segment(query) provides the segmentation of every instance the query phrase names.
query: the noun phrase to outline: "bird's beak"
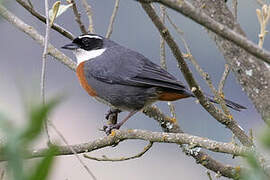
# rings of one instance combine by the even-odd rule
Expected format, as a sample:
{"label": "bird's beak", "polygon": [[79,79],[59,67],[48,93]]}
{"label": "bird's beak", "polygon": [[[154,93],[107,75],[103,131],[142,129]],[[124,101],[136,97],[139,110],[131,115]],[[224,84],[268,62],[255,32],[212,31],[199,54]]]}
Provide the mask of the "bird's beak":
{"label": "bird's beak", "polygon": [[79,48],[79,46],[78,45],[74,43],[70,43],[70,44],[65,45],[62,47],[61,48],[70,50],[74,50]]}

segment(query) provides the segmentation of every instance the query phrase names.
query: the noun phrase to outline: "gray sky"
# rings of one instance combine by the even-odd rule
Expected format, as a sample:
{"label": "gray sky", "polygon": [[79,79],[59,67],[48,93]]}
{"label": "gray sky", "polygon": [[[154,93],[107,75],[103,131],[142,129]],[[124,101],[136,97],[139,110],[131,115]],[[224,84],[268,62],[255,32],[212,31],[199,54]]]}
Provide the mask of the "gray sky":
{"label": "gray sky", "polygon": [[[23,102],[39,98],[39,83],[41,68],[42,47],[26,35],[2,19],[0,25],[0,34],[2,34],[0,45],[1,52],[0,71],[0,109],[15,119],[18,124],[22,124],[24,113]],[[67,93],[67,98],[54,112],[51,119],[68,140],[70,144],[86,142],[105,135],[98,130],[104,123],[104,115],[108,108],[92,99],[80,86],[74,72],[70,70],[49,56],[47,69],[46,88],[46,96],[51,97],[60,93]],[[164,144],[154,144],[153,148],[146,154],[142,158],[125,162],[114,163],[102,162],[96,162],[84,159],[98,179],[146,179],[173,179],[177,178],[194,179],[208,179],[204,168],[196,164],[193,159],[184,155],[176,145]],[[159,63],[159,34],[138,3],[133,0],[120,2],[119,12],[114,26],[114,30],[111,38],[117,42],[141,53],[156,63]],[[175,12],[168,10],[170,14],[177,24],[185,33],[186,40],[191,48],[192,53],[204,70],[210,74],[215,84],[218,83],[224,68],[224,59],[204,29],[190,20]],[[220,141],[230,141],[232,135],[224,126],[219,124],[199,105],[195,103],[195,99],[186,99],[175,102],[178,120],[181,126],[186,132]],[[244,112],[233,112],[235,118],[247,132],[251,127],[259,131],[263,123],[253,106],[231,73],[225,85],[225,97],[248,107]],[[259,7],[254,0],[239,1],[239,22],[251,40],[257,43],[259,29],[255,9]],[[54,172],[50,179],[90,179],[85,171],[73,156],[58,157]],[[90,0],[94,13],[94,24],[96,32],[102,35],[106,34],[107,28],[113,7],[115,1],[102,0],[96,1]],[[145,143],[138,141],[131,141],[123,143],[116,147],[91,153],[91,155],[101,155],[105,154],[111,157],[127,156],[140,152]],[[37,29],[44,35],[45,25],[29,15],[25,10],[14,2],[9,2],[7,6],[12,12]],[[155,122],[141,114],[137,114],[122,128],[137,128],[158,131],[162,131]],[[55,21],[77,36],[81,34],[70,9]],[[168,70],[186,84],[176,65],[176,61],[167,47]],[[70,41],[52,30],[50,40],[53,45],[58,48]],[[205,92],[210,91],[190,63],[188,63]],[[212,153],[218,159],[231,164],[231,157]],[[169,113],[167,103],[157,103],[165,112]],[[44,12],[43,5],[35,2],[34,5],[39,12]],[[169,27],[182,48],[180,41],[175,31]],[[269,36],[265,41],[265,48],[269,49]],[[70,58],[75,59],[72,53],[64,51]],[[87,24],[87,17],[83,14],[83,21]],[[54,139],[60,139],[52,132]],[[123,112],[120,117],[126,116]],[[84,11],[80,6],[80,11]]]}

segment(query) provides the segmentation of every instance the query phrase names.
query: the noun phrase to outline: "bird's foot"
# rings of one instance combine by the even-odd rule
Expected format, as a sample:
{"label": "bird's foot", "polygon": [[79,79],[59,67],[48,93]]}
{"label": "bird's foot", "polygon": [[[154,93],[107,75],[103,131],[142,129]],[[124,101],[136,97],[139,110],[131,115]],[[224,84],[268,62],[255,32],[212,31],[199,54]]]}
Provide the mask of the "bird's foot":
{"label": "bird's foot", "polygon": [[120,114],[121,110],[112,108],[110,109],[109,109],[105,117],[108,121],[111,116],[116,116],[116,119],[119,112]]}
{"label": "bird's foot", "polygon": [[113,125],[104,125],[103,127],[103,131],[107,134],[105,135],[110,135],[113,129],[118,129],[122,126],[119,124],[115,124]]}

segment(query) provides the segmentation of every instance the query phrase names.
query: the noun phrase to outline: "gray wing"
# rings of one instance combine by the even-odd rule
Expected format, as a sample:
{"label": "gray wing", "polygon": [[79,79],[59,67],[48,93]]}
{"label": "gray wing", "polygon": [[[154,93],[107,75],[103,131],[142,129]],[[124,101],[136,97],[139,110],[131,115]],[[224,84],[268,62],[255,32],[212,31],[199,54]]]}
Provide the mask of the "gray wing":
{"label": "gray wing", "polygon": [[167,88],[177,90],[181,90],[186,89],[184,85],[173,76],[165,70],[159,66],[153,63],[142,55],[134,51],[125,48],[121,46],[116,46],[108,49],[100,56],[91,61],[87,61],[85,64],[87,70],[91,75],[93,77],[99,80],[107,83],[116,84],[121,84],[126,85],[148,87],[154,87],[152,86]]}

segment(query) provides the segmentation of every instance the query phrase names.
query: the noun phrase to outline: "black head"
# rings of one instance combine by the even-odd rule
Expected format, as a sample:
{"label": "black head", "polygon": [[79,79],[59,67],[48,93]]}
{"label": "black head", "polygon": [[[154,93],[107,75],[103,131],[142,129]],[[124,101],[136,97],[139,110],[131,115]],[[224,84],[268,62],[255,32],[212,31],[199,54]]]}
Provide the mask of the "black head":
{"label": "black head", "polygon": [[71,50],[80,49],[78,48],[88,51],[102,49],[103,47],[103,42],[104,38],[101,36],[94,34],[87,34],[79,36],[73,40],[71,44],[68,44],[62,47],[62,48]]}

